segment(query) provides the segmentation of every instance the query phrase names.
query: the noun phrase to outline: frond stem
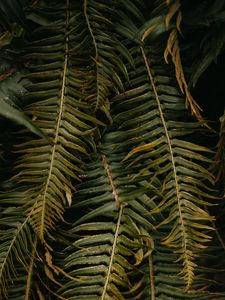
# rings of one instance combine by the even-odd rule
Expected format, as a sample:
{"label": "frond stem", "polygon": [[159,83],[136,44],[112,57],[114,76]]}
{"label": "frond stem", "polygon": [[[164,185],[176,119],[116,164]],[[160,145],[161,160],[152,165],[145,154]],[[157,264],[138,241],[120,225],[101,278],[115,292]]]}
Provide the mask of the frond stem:
{"label": "frond stem", "polygon": [[119,235],[119,231],[121,224],[121,220],[123,212],[123,210],[124,206],[122,205],[121,204],[120,208],[117,222],[115,234],[114,239],[110,261],[108,268],[108,270],[105,283],[102,294],[101,299],[102,300],[104,300],[104,298],[106,294],[111,272],[116,249],[118,236]]}
{"label": "frond stem", "polygon": [[107,161],[107,159],[105,155],[102,155],[102,159],[103,165],[107,175],[112,189],[112,193],[115,199],[116,205],[119,208],[121,204],[120,201],[118,194],[116,190],[115,183],[114,185],[113,177],[110,170],[109,165]]}
{"label": "frond stem", "polygon": [[106,281],[103,290],[101,298],[101,300],[104,300],[104,298],[106,294],[107,288],[109,281],[112,267],[115,254],[115,253],[119,231],[121,223],[121,219],[123,211],[124,205],[121,205],[120,202],[113,179],[106,156],[104,155],[102,155],[102,160],[104,168],[109,180],[112,190],[113,195],[116,203],[116,206],[120,209],[119,212],[116,228],[113,245],[112,247],[112,251],[110,259],[110,261],[106,278]]}

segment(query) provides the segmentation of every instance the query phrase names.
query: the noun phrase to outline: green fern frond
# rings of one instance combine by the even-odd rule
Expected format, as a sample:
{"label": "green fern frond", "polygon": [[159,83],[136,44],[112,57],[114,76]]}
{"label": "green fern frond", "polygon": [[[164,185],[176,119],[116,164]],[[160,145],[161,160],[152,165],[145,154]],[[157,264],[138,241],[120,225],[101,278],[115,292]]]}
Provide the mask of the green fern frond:
{"label": "green fern frond", "polygon": [[112,93],[117,93],[123,91],[123,78],[129,79],[128,73],[123,58],[127,60],[131,63],[133,63],[133,59],[130,54],[118,38],[114,29],[114,24],[118,18],[119,4],[115,1],[108,1],[107,4],[102,3],[104,2],[84,0],[84,11],[85,21],[84,28],[87,27],[91,40],[91,50],[88,54],[90,58],[90,77],[86,92],[88,93],[87,99],[91,106],[96,111],[100,108],[106,115],[111,122],[109,98]]}
{"label": "green fern frond", "polygon": [[23,300],[36,299],[35,294],[35,282],[36,264],[37,259],[36,255],[37,247],[37,240],[34,240],[33,246],[30,253],[29,254],[29,259],[27,259],[27,265],[25,270],[18,262],[15,264],[16,272],[15,276],[13,278],[13,284],[12,286],[11,282],[8,290],[7,299],[12,300]]}
{"label": "green fern frond", "polygon": [[[43,240],[45,235],[54,225],[56,221],[63,218],[64,207],[71,204],[68,195],[72,193],[73,187],[71,179],[79,181],[79,176],[82,172],[82,158],[93,145],[93,135],[97,124],[101,124],[92,115],[86,100],[86,96],[82,91],[86,79],[82,75],[83,47],[82,36],[78,35],[77,21],[81,11],[74,9],[68,0],[65,5],[60,4],[54,8],[54,15],[51,7],[42,7],[51,20],[50,24],[37,28],[27,46],[24,59],[29,60],[29,78],[32,82],[24,96],[24,101],[30,103],[24,110],[32,116],[35,125],[45,132],[51,140],[51,144],[42,139],[37,141],[31,140],[18,145],[18,151],[21,155],[16,167],[21,171],[13,177],[29,192],[23,202],[27,208],[27,213],[29,221],[37,235]],[[74,48],[74,43],[78,44],[79,48]]]}
{"label": "green fern frond", "polygon": [[208,149],[180,138],[195,132],[198,126],[192,122],[184,124],[181,120],[187,117],[185,102],[171,79],[167,76],[169,69],[163,66],[163,62],[159,55],[150,47],[141,47],[136,53],[136,60],[140,70],[139,75],[135,74],[135,78],[128,83],[134,87],[125,93],[114,98],[113,110],[115,115],[115,120],[121,130],[121,135],[130,136],[129,142],[121,143],[121,148],[128,144],[132,149],[126,159],[131,158],[131,164],[137,164],[141,166],[138,176],[159,177],[162,183],[162,200],[158,199],[158,207],[151,212],[163,213],[168,207],[172,208],[162,224],[173,223],[170,234],[163,240],[163,244],[175,248],[175,253],[179,253],[179,260],[183,262],[183,268],[180,273],[189,289],[193,281],[196,265],[194,261],[196,255],[194,251],[207,247],[203,245],[211,239],[208,234],[203,234],[204,231],[211,227],[205,224],[213,219],[204,209],[204,204],[208,204],[207,200],[202,200],[197,196],[201,195],[205,198],[210,198],[208,185],[214,183],[213,175],[203,166],[211,161],[200,152],[211,154]]}
{"label": "green fern frond", "polygon": [[[68,299],[83,299],[84,295],[89,299],[126,299],[125,292],[129,293],[132,288],[129,277],[129,273],[134,271],[143,259],[144,255],[148,250],[145,244],[145,240],[151,239],[150,235],[154,228],[152,225],[153,218],[149,213],[149,209],[152,204],[144,193],[145,188],[141,186],[136,186],[135,182],[131,183],[126,170],[118,157],[113,155],[112,143],[104,144],[104,154],[88,165],[84,182],[77,186],[77,191],[74,196],[77,203],[69,210],[81,211],[89,209],[89,212],[83,215],[73,224],[73,228],[69,231],[71,236],[77,236],[72,245],[65,250],[66,259],[62,263],[67,273],[76,279],[68,282],[58,291],[58,294]],[[107,140],[110,141],[110,133]]]}
{"label": "green fern frond", "polygon": [[[16,300],[42,299],[93,300],[119,299],[138,300],[225,299],[223,278],[224,264],[223,220],[224,204],[214,205],[219,198],[214,186],[215,180],[219,186],[221,196],[224,192],[224,115],[221,119],[221,131],[215,167],[216,173],[208,168],[215,153],[202,145],[211,144],[205,137],[204,119],[194,120],[190,113],[198,115],[198,107],[190,94],[186,80],[195,83],[213,59],[220,55],[224,46],[224,1],[216,0],[211,4],[177,0],[85,0],[81,1],[61,0],[10,0],[5,4],[0,4],[1,21],[0,54],[2,65],[0,69],[0,114],[3,131],[0,141],[0,159],[3,163],[0,202],[0,298]],[[6,113],[12,119],[27,127],[15,137],[15,126],[4,119]],[[14,110],[16,104],[21,109],[20,113]],[[39,133],[39,139],[31,133]],[[187,99],[191,107],[188,112]]]}
{"label": "green fern frond", "polygon": [[1,214],[1,218],[0,223],[1,229],[0,234],[1,234],[0,257],[0,294],[1,298],[5,298],[7,294],[7,290],[10,285],[14,282],[14,277],[17,278],[17,273],[18,265],[23,268],[23,272],[27,273],[28,269],[28,262],[30,247],[32,243],[32,234],[30,228],[29,229],[28,217],[24,217],[22,210],[18,208],[12,207],[4,210]]}
{"label": "green fern frond", "polygon": [[[135,291],[136,299],[152,299],[156,300],[161,299],[199,299],[222,299],[223,294],[210,292],[210,286],[216,284],[211,280],[207,279],[205,268],[198,268],[192,288],[188,292],[185,288],[185,283],[179,275],[180,270],[182,267],[182,263],[178,261],[179,259],[179,254],[171,252],[171,249],[161,245],[161,240],[168,235],[168,232],[171,231],[171,224],[166,225],[161,227],[159,231],[155,234],[153,232],[152,236],[154,240],[154,249],[145,258],[140,267],[142,274],[140,277],[140,283]],[[207,250],[208,255],[204,256],[204,253],[202,259],[209,259],[210,255]]]}

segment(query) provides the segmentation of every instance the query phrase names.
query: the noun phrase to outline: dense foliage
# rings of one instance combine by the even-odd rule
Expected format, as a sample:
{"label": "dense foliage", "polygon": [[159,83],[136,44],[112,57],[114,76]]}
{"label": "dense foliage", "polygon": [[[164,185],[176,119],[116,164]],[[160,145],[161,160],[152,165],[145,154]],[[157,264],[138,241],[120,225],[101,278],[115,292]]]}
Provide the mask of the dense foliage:
{"label": "dense foliage", "polygon": [[[0,147],[0,299],[68,299],[72,300],[141,299],[161,300],[178,299],[225,299],[224,271],[225,265],[224,246],[224,185],[225,133],[224,94],[218,98],[219,80],[210,78],[209,71],[223,57],[225,41],[225,1],[145,0],[35,0],[1,0],[0,5],[0,122],[1,126]],[[207,97],[208,87],[215,92],[213,100]]]}

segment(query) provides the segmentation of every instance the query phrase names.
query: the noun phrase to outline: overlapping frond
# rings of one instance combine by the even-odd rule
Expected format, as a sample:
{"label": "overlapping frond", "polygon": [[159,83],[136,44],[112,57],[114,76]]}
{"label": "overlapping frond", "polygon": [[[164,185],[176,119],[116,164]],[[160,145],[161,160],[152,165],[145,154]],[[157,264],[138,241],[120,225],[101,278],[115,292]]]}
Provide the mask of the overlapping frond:
{"label": "overlapping frond", "polygon": [[90,51],[90,66],[89,64],[90,72],[88,86],[87,85],[88,100],[95,111],[96,111],[100,108],[106,115],[111,120],[110,114],[109,97],[112,92],[116,93],[123,90],[122,78],[124,77],[128,79],[128,74],[124,63],[119,54],[126,57],[132,63],[132,58],[126,48],[118,39],[114,29],[114,22],[120,17],[118,13],[119,11],[119,3],[116,1],[108,1],[107,3],[96,1],[85,0],[83,3],[83,7],[86,25],[84,24],[88,31],[88,34],[84,37],[86,39],[90,38],[90,47],[92,51]]}
{"label": "overlapping frond", "polygon": [[37,28],[27,46],[24,59],[29,60],[29,78],[32,82],[23,101],[31,103],[25,110],[32,116],[34,123],[46,133],[51,141],[41,140],[30,140],[17,146],[21,155],[17,168],[21,170],[14,178],[29,191],[27,198],[22,202],[26,204],[30,223],[37,234],[43,240],[46,232],[51,228],[57,220],[62,219],[64,207],[70,203],[68,196],[73,188],[70,177],[78,180],[82,170],[82,164],[81,155],[86,155],[88,147],[92,147],[93,130],[98,122],[92,116],[88,105],[82,92],[83,84],[86,80],[82,75],[82,71],[79,67],[80,61],[85,58],[82,51],[85,46],[78,33],[80,29],[79,22],[80,12],[67,1],[65,4],[60,4],[53,9],[47,5],[42,8],[45,14],[49,15],[50,21],[48,25]]}
{"label": "overlapping frond", "polygon": [[[169,300],[182,299],[222,299],[224,295],[214,292],[210,292],[210,286],[215,285],[215,281],[208,279],[206,279],[204,268],[199,268],[196,272],[196,277],[191,290],[187,292],[184,288],[184,284],[182,279],[179,275],[179,272],[182,267],[181,262],[177,262],[179,254],[172,253],[171,249],[168,248],[161,245],[161,239],[168,234],[171,229],[171,225],[165,225],[157,234],[153,234],[154,244],[154,250],[145,258],[144,262],[140,268],[144,275],[140,279],[139,285],[136,291],[136,299],[152,299],[156,300],[161,299]],[[202,258],[208,260],[212,259],[210,251]]]}
{"label": "overlapping frond", "polygon": [[[164,54],[165,61],[168,63],[168,56],[170,55],[172,59],[175,69],[176,78],[179,85],[180,89],[184,94],[186,98],[186,103],[187,107],[191,106],[190,107],[192,113],[200,122],[204,122],[201,113],[201,108],[194,99],[191,94],[186,80],[181,59],[179,40],[179,34],[182,34],[181,31],[182,12],[181,11],[181,0],[176,0],[174,1],[166,1],[168,6],[168,12],[165,20],[167,28],[170,32]],[[173,25],[170,24],[172,19],[175,19],[173,23],[176,23]]]}
{"label": "overlapping frond", "polygon": [[189,288],[191,286],[194,276],[196,250],[204,248],[204,244],[210,240],[209,236],[203,232],[211,227],[205,224],[212,219],[202,205],[207,204],[207,200],[201,200],[198,196],[208,197],[208,182],[213,184],[213,177],[206,169],[204,165],[210,162],[208,158],[200,153],[210,153],[208,149],[181,138],[195,131],[199,125],[192,122],[185,123],[181,120],[187,117],[185,102],[171,79],[167,76],[169,71],[162,63],[160,56],[149,47],[145,49],[141,46],[136,55],[140,71],[139,75],[135,74],[134,80],[130,79],[130,84],[134,83],[133,89],[114,98],[115,106],[115,112],[119,112],[114,119],[120,123],[120,127],[127,135],[131,137],[129,142],[133,147],[126,159],[133,155],[137,155],[131,160],[131,164],[139,163],[141,167],[138,176],[156,176],[161,179],[163,196],[154,212],[162,212],[170,206],[169,214],[161,224],[173,223],[172,232],[161,242],[167,246],[175,248],[175,253],[179,253],[179,261],[182,261],[183,268],[180,272]]}
{"label": "overlapping frond", "polygon": [[23,273],[27,273],[28,266],[29,256],[31,250],[32,240],[32,236],[30,228],[29,229],[28,218],[23,214],[22,210],[14,207],[5,209],[1,212],[0,225],[0,238],[1,242],[0,249],[0,295],[1,299],[6,297],[8,288],[16,279],[18,275],[18,266],[23,269]]}
{"label": "overlapping frond", "polygon": [[[185,61],[181,56],[186,50],[182,48],[180,34],[181,28],[199,24],[194,18],[187,23],[186,6],[193,5],[177,0],[161,0],[151,1],[133,0],[23,1],[13,0],[0,7],[11,7],[9,25],[4,18],[0,24],[8,35],[2,35],[0,41],[0,54],[7,55],[3,48],[13,40],[11,51],[14,58],[22,49],[23,55],[19,63],[26,71],[27,82],[15,69],[4,70],[0,80],[0,97],[19,95],[25,115],[29,115],[33,123],[25,123],[24,114],[16,114],[0,102],[0,115],[10,112],[11,119],[16,119],[33,131],[39,134],[39,139],[28,130],[24,130],[19,134],[12,154],[11,143],[4,155],[4,181],[13,172],[11,179],[0,184],[4,191],[0,196],[0,297],[11,299],[101,299],[173,300],[188,299],[223,299],[224,294],[215,293],[217,280],[215,255],[222,253],[224,244],[208,208],[214,202],[214,177],[208,169],[213,152],[195,141],[200,137],[203,123],[198,107],[190,94],[186,80]],[[197,73],[191,80],[196,81],[207,66],[218,54],[224,45],[223,38],[218,43],[218,51],[201,56],[204,61],[202,68],[196,65]],[[216,1],[207,11],[206,20],[223,19],[223,1]],[[222,116],[221,135],[216,161],[221,162],[224,157],[224,120]],[[12,20],[21,24],[19,36],[14,37]],[[208,250],[207,245],[216,234],[221,246],[213,242]],[[214,30],[209,30],[209,36],[202,40],[203,47],[211,37]],[[205,2],[196,6],[203,12],[206,6]],[[222,163],[219,176],[224,184]],[[16,158],[15,167],[12,172],[10,163]],[[188,113],[187,100],[192,108]],[[64,209],[70,207],[64,217]],[[25,28],[30,25],[32,33]],[[24,96],[24,82],[27,90]],[[197,116],[197,122],[190,114]]]}
{"label": "overlapping frond", "polygon": [[74,280],[67,281],[57,293],[67,299],[105,299],[126,299],[131,292],[132,288],[129,277],[129,273],[134,271],[138,273],[136,269],[143,259],[146,252],[148,252],[148,245],[153,246],[153,242],[146,243],[146,241],[151,241],[151,231],[154,231],[152,224],[153,219],[149,213],[149,209],[152,204],[144,193],[145,189],[142,185],[136,185],[135,181],[131,183],[125,165],[121,163],[120,155],[113,155],[112,142],[116,138],[109,135],[106,144],[103,145],[104,149],[102,155],[95,158],[88,166],[84,182],[77,186],[77,191],[74,196],[77,203],[69,210],[80,211],[90,210],[75,221],[69,234],[76,237],[71,246],[67,247],[65,251],[65,260],[61,262],[65,269]]}
{"label": "overlapping frond", "polygon": [[[27,257],[27,260],[26,269],[17,262],[15,265],[16,273],[13,279],[13,286],[11,282],[8,290],[7,299],[16,300],[23,300],[36,299],[35,294],[35,281],[36,261],[38,260],[36,256],[37,246],[37,240],[34,240],[33,245],[31,249],[29,249],[29,257]],[[27,256],[27,252],[23,254]]]}

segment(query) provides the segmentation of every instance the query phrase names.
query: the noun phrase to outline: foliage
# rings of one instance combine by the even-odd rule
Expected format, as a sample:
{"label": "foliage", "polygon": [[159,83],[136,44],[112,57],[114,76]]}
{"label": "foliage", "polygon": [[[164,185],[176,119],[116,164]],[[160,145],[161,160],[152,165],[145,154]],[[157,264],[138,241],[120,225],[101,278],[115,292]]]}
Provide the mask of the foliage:
{"label": "foliage", "polygon": [[[193,88],[212,62],[224,52],[224,23],[225,3],[218,0],[213,3],[176,0],[132,1],[128,0],[38,1],[9,0],[0,2],[1,23],[0,52],[1,63],[0,88],[0,121],[3,128],[0,143],[1,159],[0,228],[0,299],[102,299],[209,299],[225,299],[223,276],[224,262],[223,222],[224,210],[224,114],[220,119],[221,123],[220,130],[208,123],[200,106],[192,95]],[[211,136],[206,143],[205,135]],[[214,152],[215,139],[218,147]]]}

